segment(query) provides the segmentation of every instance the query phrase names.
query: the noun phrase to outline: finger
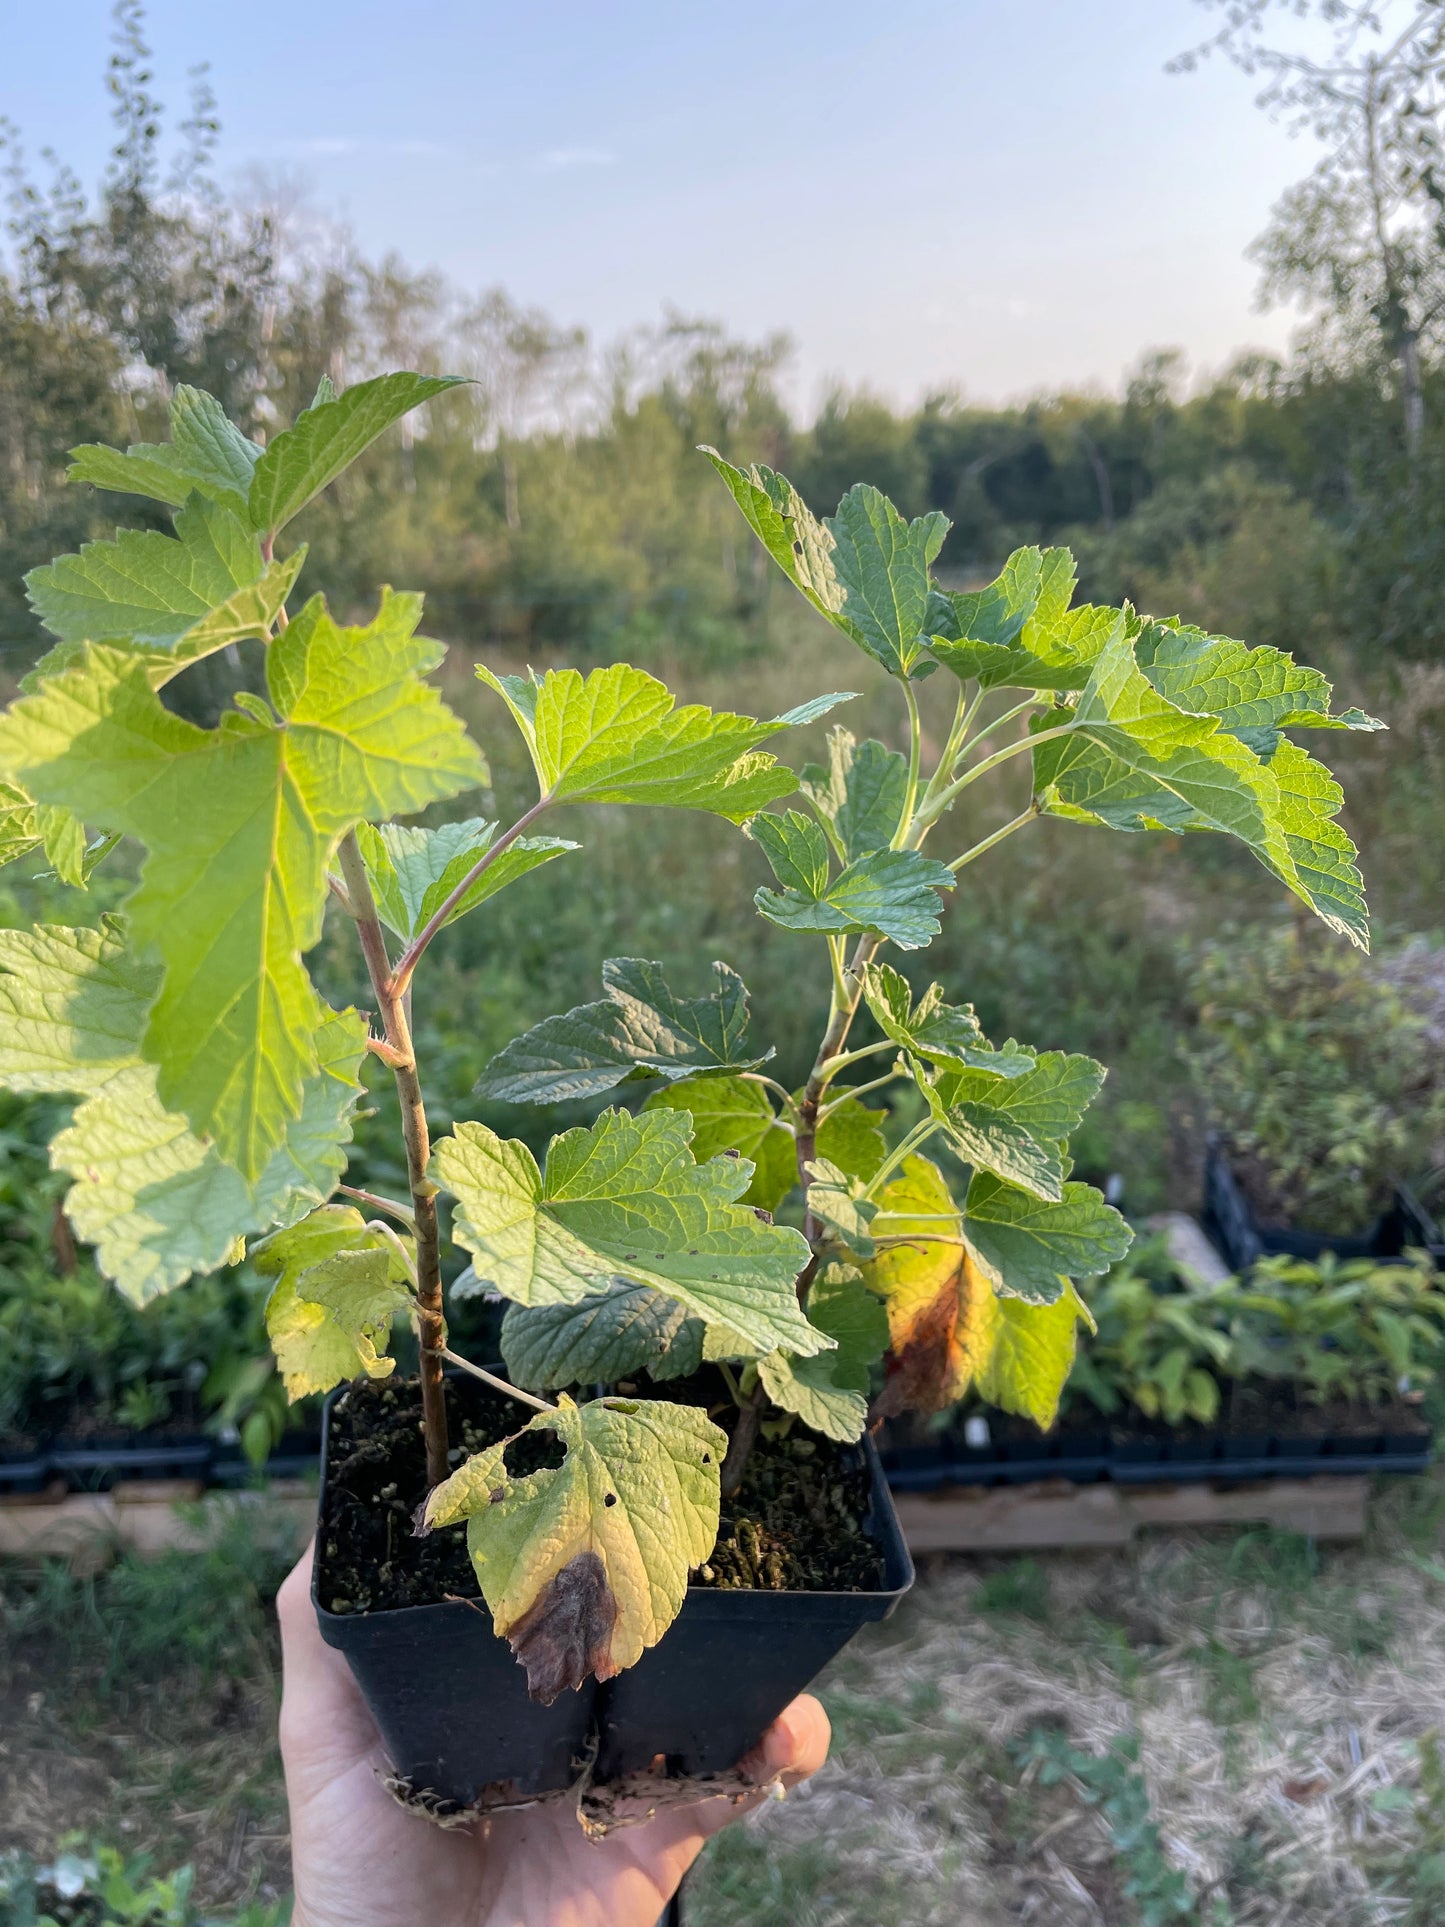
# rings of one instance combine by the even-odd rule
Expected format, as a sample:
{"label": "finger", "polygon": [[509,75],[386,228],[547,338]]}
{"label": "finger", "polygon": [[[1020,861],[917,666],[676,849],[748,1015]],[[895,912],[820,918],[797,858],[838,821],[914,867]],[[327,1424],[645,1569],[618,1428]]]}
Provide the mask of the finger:
{"label": "finger", "polygon": [[330,1774],[372,1750],[377,1742],[376,1730],[346,1660],[322,1639],[311,1595],[314,1543],[309,1544],[279,1590],[276,1603],[282,1643],[283,1693],[279,1727],[281,1749],[289,1770],[306,1772],[320,1767]]}
{"label": "finger", "polygon": [[831,1738],[830,1721],[821,1703],[811,1695],[801,1695],[786,1708],[741,1765],[748,1776],[761,1782],[780,1779],[785,1788],[792,1788],[816,1773],[826,1761]]}

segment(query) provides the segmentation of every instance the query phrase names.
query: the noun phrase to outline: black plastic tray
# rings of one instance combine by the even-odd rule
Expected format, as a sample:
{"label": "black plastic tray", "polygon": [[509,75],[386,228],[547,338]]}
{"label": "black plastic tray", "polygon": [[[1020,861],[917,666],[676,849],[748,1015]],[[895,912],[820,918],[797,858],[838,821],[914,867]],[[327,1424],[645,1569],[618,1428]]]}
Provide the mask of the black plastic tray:
{"label": "black plastic tray", "polygon": [[1285,1436],[1219,1433],[1203,1438],[1132,1438],[1100,1441],[1095,1434],[1063,1434],[1029,1449],[1009,1442],[982,1448],[914,1448],[908,1453],[884,1449],[880,1458],[889,1485],[897,1491],[920,1492],[952,1485],[1000,1486],[1061,1479],[1085,1485],[1106,1479],[1132,1485],[1376,1473],[1419,1473],[1431,1462],[1433,1440],[1428,1433]]}
{"label": "black plastic tray", "polygon": [[1329,1235],[1302,1228],[1271,1228],[1259,1226],[1218,1139],[1211,1139],[1207,1148],[1204,1183],[1203,1226],[1233,1271],[1244,1274],[1264,1256],[1286,1255],[1314,1262],[1330,1251],[1342,1260],[1369,1258],[1385,1261],[1402,1258],[1409,1248],[1425,1248],[1438,1264],[1445,1265],[1445,1241],[1438,1227],[1407,1187],[1397,1187],[1391,1207],[1372,1225],[1349,1235]]}
{"label": "black plastic tray", "polygon": [[38,1446],[25,1450],[0,1450],[0,1496],[30,1496],[44,1491],[52,1472],[51,1460],[47,1447]]}
{"label": "black plastic tray", "polygon": [[132,1433],[113,1438],[100,1437],[81,1445],[58,1435],[49,1452],[50,1469],[64,1477],[71,1491],[106,1491],[119,1481],[208,1480],[215,1442],[206,1435],[149,1436],[144,1433]]}

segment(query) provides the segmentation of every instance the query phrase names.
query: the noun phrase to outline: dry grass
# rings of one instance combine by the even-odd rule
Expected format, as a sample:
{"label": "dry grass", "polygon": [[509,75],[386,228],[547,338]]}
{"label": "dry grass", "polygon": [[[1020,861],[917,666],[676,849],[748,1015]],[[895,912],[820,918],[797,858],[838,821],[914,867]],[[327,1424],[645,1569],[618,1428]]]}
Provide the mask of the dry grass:
{"label": "dry grass", "polygon": [[[1062,1730],[1081,1756],[1101,1757],[1118,1735],[1138,1735],[1139,1765],[1168,1862],[1188,1879],[1191,1910],[1154,1916],[1212,1927],[1357,1927],[1444,1919],[1445,1791],[1430,1782],[1431,1733],[1445,1730],[1445,1566],[1439,1563],[1445,1476],[1387,1489],[1364,1547],[1324,1551],[1270,1532],[1157,1538],[1127,1553],[934,1563],[895,1619],[856,1642],[822,1686],[835,1726],[834,1758],[816,1782],[720,1840],[690,1885],[687,1920],[703,1927],[998,1927],[1007,1922],[1119,1927],[1148,1917],[1130,1885],[1144,1863],[1088,1796],[1108,1790],[1090,1761],[1053,1784],[1020,1757],[1028,1736]],[[184,1619],[216,1618],[219,1567],[176,1605],[177,1625],[156,1626],[156,1592],[127,1595],[114,1576],[87,1587],[52,1573],[37,1596],[35,1575],[3,1578],[7,1639],[0,1715],[0,1842],[45,1854],[72,1831],[197,1865],[202,1904],[227,1907],[284,1879],[284,1814],[272,1741],[275,1654],[251,1604],[175,1664]],[[275,1558],[249,1557],[242,1590],[259,1600]],[[144,1617],[151,1645],[138,1657],[131,1644]]]}

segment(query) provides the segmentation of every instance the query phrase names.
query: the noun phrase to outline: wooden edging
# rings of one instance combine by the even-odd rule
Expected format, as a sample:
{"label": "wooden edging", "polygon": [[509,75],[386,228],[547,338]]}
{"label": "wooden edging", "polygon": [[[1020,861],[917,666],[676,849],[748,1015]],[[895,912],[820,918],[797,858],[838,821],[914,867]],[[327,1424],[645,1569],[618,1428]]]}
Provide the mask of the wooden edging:
{"label": "wooden edging", "polygon": [[[1012,1487],[953,1487],[929,1494],[899,1494],[894,1501],[907,1543],[914,1554],[1124,1547],[1142,1530],[1258,1523],[1327,1540],[1357,1540],[1365,1531],[1369,1480],[1363,1477],[1322,1477],[1242,1483],[1123,1486],[1105,1482],[1081,1487],[1062,1480]],[[263,1493],[205,1493],[197,1482],[158,1481],[124,1484],[99,1494],[66,1494],[58,1487],[40,1496],[0,1501],[0,1557],[55,1555],[104,1559],[107,1552],[127,1547],[145,1554],[208,1545],[226,1508],[257,1505],[293,1516],[299,1529],[308,1531],[315,1514],[315,1487],[300,1481],[277,1481]]]}
{"label": "wooden edging", "polygon": [[262,1492],[206,1492],[198,1481],[130,1481],[103,1493],[71,1494],[58,1484],[44,1494],[0,1499],[0,1557],[56,1555],[104,1558],[109,1551],[132,1549],[148,1555],[172,1549],[202,1549],[213,1540],[217,1523],[227,1509],[260,1505],[273,1517],[277,1512],[294,1516],[298,1527],[308,1531],[315,1517],[315,1486],[303,1481],[276,1481]]}
{"label": "wooden edging", "polygon": [[952,1487],[928,1494],[895,1494],[896,1509],[910,1550],[915,1554],[946,1551],[981,1552],[1127,1546],[1141,1529],[1258,1523],[1331,1541],[1357,1539],[1365,1532],[1369,1480],[1364,1477],[1320,1477],[1304,1479],[1271,1479],[1242,1484],[1119,1485],[1108,1482],[1082,1486],[1060,1480],[1013,1487]]}

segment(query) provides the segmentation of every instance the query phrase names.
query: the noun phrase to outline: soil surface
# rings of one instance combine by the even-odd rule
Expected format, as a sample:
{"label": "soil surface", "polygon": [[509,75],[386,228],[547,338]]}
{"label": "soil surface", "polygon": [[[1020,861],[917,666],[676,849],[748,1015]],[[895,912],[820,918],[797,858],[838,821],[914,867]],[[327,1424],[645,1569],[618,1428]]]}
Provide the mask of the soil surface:
{"label": "soil surface", "polygon": [[[419,1540],[413,1534],[412,1518],[427,1490],[416,1381],[356,1382],[332,1406],[322,1525],[319,1537],[317,1598],[331,1612],[371,1612],[480,1595],[461,1526],[442,1528]],[[787,1439],[758,1439],[737,1494],[723,1504],[718,1541],[709,1563],[691,1576],[693,1585],[772,1590],[876,1590],[883,1582],[883,1557],[863,1527],[870,1493],[867,1472],[854,1453],[796,1429]],[[453,1463],[515,1432],[529,1414],[475,1379],[453,1378],[446,1382]],[[693,1380],[658,1391],[673,1401],[706,1405],[715,1421],[727,1428],[734,1409],[726,1396],[713,1403],[722,1381],[706,1370]],[[562,1447],[549,1433],[533,1433],[508,1450],[508,1464],[519,1475],[562,1463]]]}

